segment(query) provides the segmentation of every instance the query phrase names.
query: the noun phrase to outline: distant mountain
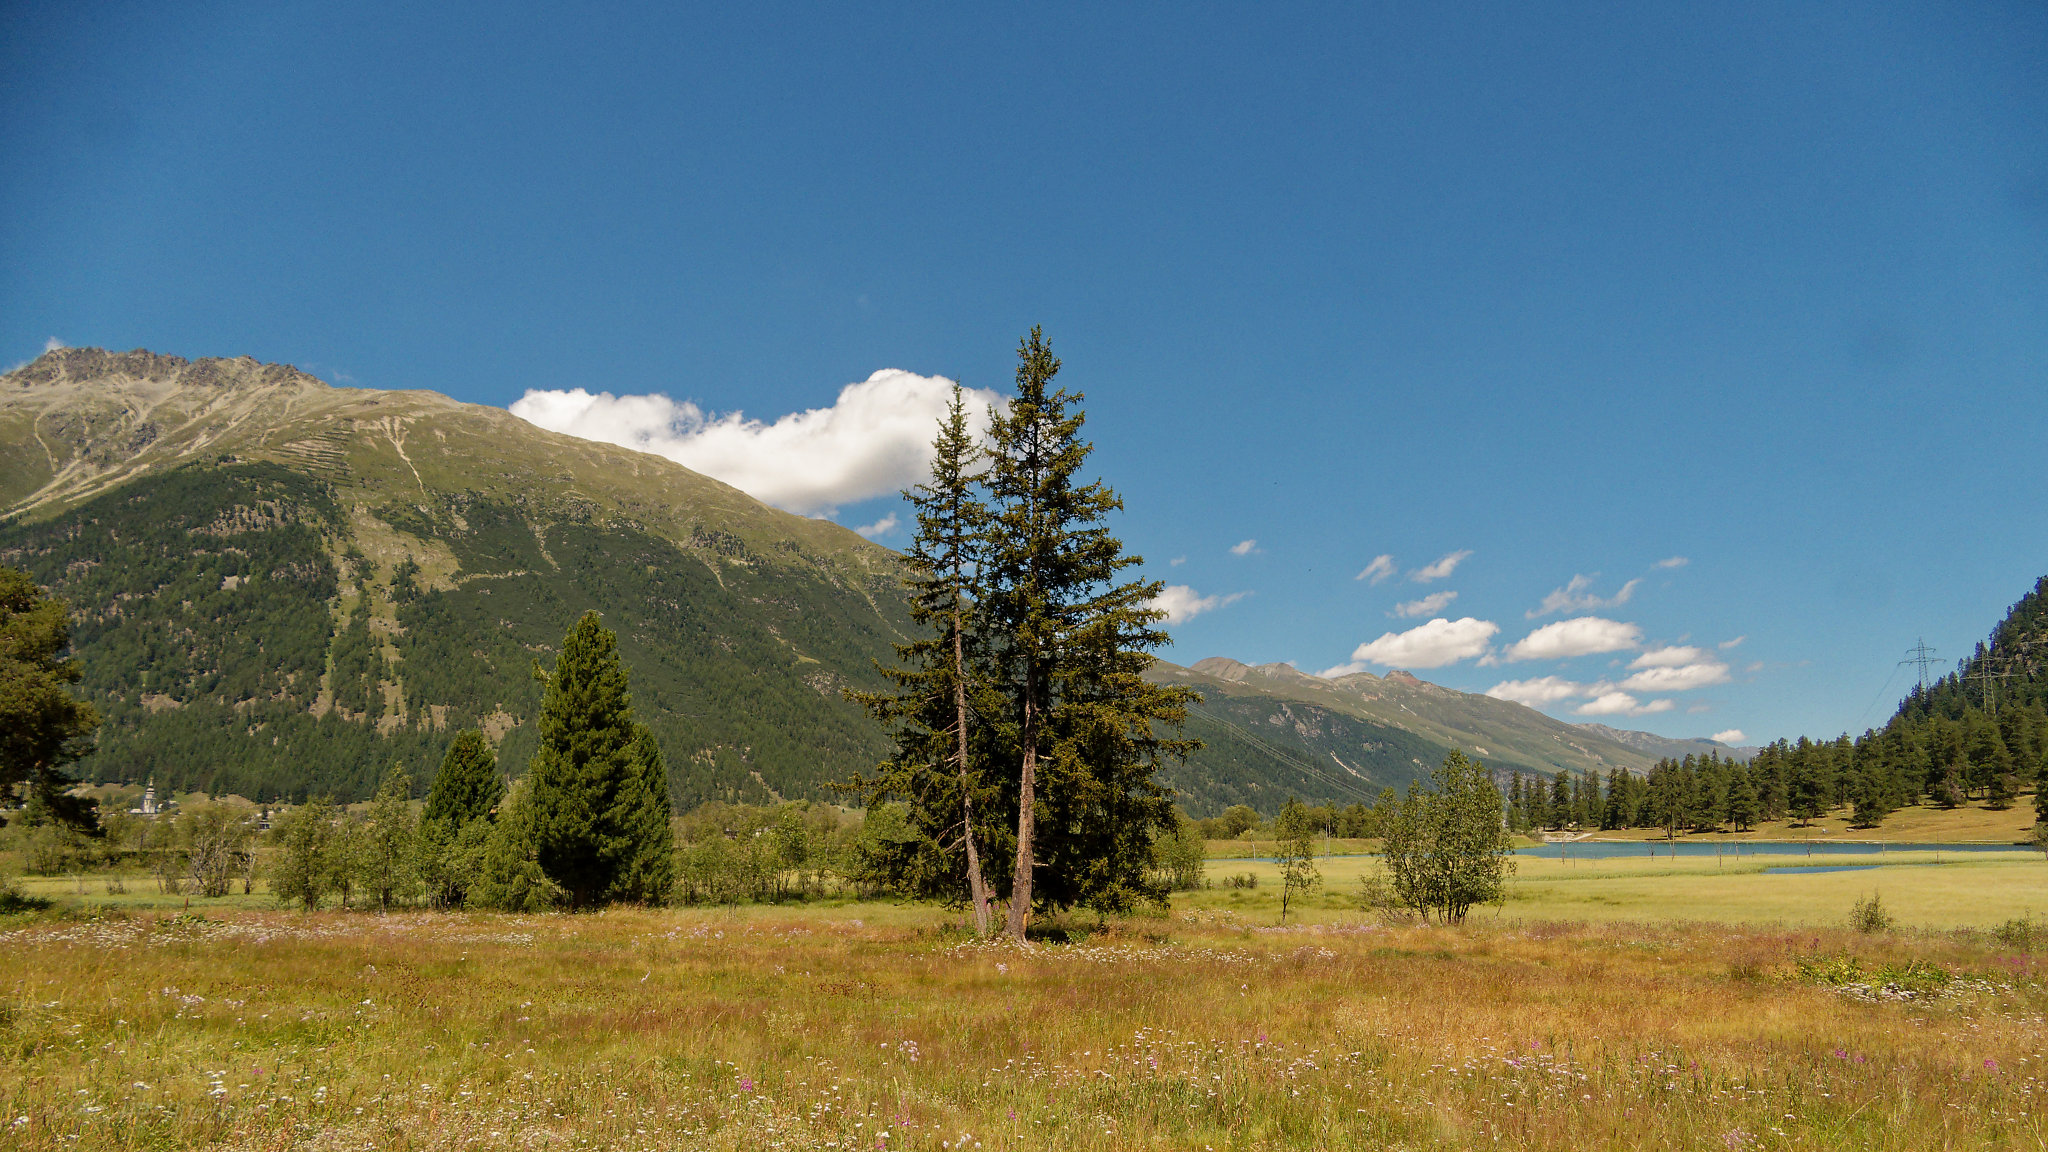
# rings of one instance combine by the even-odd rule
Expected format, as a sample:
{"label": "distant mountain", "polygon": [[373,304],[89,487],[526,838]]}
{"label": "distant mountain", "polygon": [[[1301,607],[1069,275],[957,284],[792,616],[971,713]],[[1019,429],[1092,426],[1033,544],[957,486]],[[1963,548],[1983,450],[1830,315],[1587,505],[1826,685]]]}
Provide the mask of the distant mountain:
{"label": "distant mountain", "polygon": [[1616,729],[1603,724],[1585,723],[1577,726],[1660,759],[1667,758],[1681,760],[1688,755],[1697,757],[1713,754],[1725,759],[1749,760],[1761,749],[1751,746],[1736,747],[1706,738],[1669,738],[1646,732]]}
{"label": "distant mountain", "polygon": [[1646,770],[1658,757],[1605,735],[1556,720],[1521,704],[1451,690],[1398,670],[1383,677],[1366,672],[1329,680],[1280,664],[1253,666],[1214,656],[1186,668],[1160,662],[1151,675],[1161,682],[1188,685],[1204,695],[1193,713],[1188,731],[1210,745],[1189,767],[1207,794],[1235,786],[1237,800],[1264,810],[1275,809],[1290,794],[1317,801],[1369,801],[1382,787],[1402,787],[1437,764],[1450,749],[1460,749],[1499,770],[1552,775],[1559,771]]}

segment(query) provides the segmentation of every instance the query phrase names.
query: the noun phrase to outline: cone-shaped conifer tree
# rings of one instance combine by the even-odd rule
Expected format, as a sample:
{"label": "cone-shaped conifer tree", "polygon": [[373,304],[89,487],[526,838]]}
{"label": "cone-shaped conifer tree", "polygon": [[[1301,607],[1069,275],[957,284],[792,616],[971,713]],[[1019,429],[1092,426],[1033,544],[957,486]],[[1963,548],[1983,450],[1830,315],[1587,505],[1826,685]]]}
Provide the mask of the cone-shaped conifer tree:
{"label": "cone-shaped conifer tree", "polygon": [[458,734],[446,753],[443,763],[430,788],[423,814],[423,821],[443,824],[457,830],[474,819],[486,818],[504,796],[505,788],[497,770],[496,758],[485,735],[477,729],[468,729]]}
{"label": "cone-shaped conifer tree", "polygon": [[[538,672],[547,684],[537,730],[540,742],[529,769],[532,828],[538,864],[550,880],[561,887],[571,907],[579,910],[616,898],[646,898],[647,892],[629,889],[668,866],[648,856],[669,854],[665,773],[658,798],[649,790],[639,730],[633,719],[627,673],[619,655],[616,637],[591,610],[583,615],[566,636],[552,675]],[[658,804],[661,810],[658,836],[649,810]]]}

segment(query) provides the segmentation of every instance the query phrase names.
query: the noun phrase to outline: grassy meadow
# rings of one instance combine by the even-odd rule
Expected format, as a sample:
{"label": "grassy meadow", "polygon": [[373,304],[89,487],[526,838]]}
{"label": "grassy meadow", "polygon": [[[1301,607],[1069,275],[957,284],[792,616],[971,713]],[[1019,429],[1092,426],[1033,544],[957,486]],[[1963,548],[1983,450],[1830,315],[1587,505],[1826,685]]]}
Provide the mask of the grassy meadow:
{"label": "grassy meadow", "polygon": [[[638,910],[579,916],[279,911],[263,893],[184,905],[134,876],[125,895],[60,893],[57,909],[0,918],[0,1144],[34,1148],[1199,1149],[1318,1148],[2031,1148],[2048,1146],[2048,996],[2035,952],[2048,940],[2048,863],[2026,856],[1802,876],[1762,876],[1763,862],[1522,860],[1511,900],[1455,929],[1378,920],[1359,910],[1356,892],[1368,858],[1323,859],[1324,884],[1282,928],[1271,864],[1214,860],[1210,888],[1177,896],[1171,917],[1052,923],[1049,939],[1023,947],[970,940],[956,911],[881,903]],[[1848,905],[1875,889],[1901,918],[1896,931],[1862,935],[1846,928]],[[2035,935],[1987,930],[2033,911]],[[1223,887],[1242,872],[1260,873],[1258,888]]]}

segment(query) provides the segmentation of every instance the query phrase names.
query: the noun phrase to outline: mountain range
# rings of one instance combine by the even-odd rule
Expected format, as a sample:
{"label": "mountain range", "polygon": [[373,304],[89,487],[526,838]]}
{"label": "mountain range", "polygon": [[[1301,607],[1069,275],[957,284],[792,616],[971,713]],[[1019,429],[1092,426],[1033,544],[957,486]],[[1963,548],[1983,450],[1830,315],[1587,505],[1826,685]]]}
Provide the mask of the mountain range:
{"label": "mountain range", "polygon": [[[888,743],[841,691],[882,686],[877,667],[908,634],[897,555],[832,522],[789,514],[660,457],[542,430],[504,411],[431,392],[335,388],[288,365],[58,348],[0,379],[0,562],[22,568],[71,603],[85,690],[105,715],[98,751],[79,766],[88,777],[251,796],[366,795],[389,763],[403,762],[423,786],[456,730],[480,725],[515,772],[530,754],[540,689],[532,674],[580,612],[595,607],[619,636],[639,714],[665,746],[676,802],[834,796],[827,785],[875,762]],[[1272,811],[1288,796],[1348,804],[1406,784],[1458,746],[1505,771],[1642,769],[1670,751],[1645,734],[1566,724],[1518,704],[1453,691],[1400,672],[1325,680],[1280,666],[1207,659],[1187,669],[1160,661],[1152,675],[1203,692],[1188,729],[1207,746],[1165,776],[1196,815],[1237,802]]]}

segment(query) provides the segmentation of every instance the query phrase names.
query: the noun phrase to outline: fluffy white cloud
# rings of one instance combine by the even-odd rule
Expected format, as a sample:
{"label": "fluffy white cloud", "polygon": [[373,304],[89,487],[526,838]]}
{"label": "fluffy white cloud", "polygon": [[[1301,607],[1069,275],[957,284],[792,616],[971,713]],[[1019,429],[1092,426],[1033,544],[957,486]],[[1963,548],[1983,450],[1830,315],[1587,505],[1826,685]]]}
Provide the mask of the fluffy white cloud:
{"label": "fluffy white cloud", "polygon": [[1641,632],[1637,625],[1591,616],[1556,622],[1537,629],[1507,649],[1504,657],[1511,661],[1537,659],[1562,659],[1591,654],[1633,649],[1641,645]]}
{"label": "fluffy white cloud", "polygon": [[1673,556],[1657,562],[1654,567],[1661,569],[1673,569],[1683,567],[1689,564],[1689,558],[1682,556]]}
{"label": "fluffy white cloud", "polygon": [[1729,669],[1727,665],[1712,659],[1673,666],[1657,666],[1646,668],[1620,682],[1620,687],[1629,691],[1650,692],[1668,692],[1683,691],[1727,682]]}
{"label": "fluffy white cloud", "polygon": [[1619,606],[1630,601],[1641,579],[1628,580],[1612,597],[1603,598],[1589,591],[1593,579],[1597,577],[1596,573],[1591,576],[1575,574],[1567,584],[1547,595],[1539,606],[1525,613],[1525,618],[1532,619],[1563,611],[1591,611]]}
{"label": "fluffy white cloud", "polygon": [[1368,580],[1371,584],[1376,585],[1393,576],[1396,570],[1391,554],[1381,554],[1373,559],[1354,579],[1361,580]]}
{"label": "fluffy white cloud", "polygon": [[1151,607],[1165,612],[1167,624],[1179,623],[1198,615],[1230,604],[1250,594],[1245,591],[1222,596],[1215,595],[1201,596],[1192,587],[1184,585],[1167,585],[1151,603]]}
{"label": "fluffy white cloud", "polygon": [[1709,738],[1716,742],[1731,745],[1741,744],[1745,737],[1744,730],[1731,728],[1714,734]]}
{"label": "fluffy white cloud", "polygon": [[895,530],[899,524],[899,518],[895,513],[891,512],[879,520],[869,525],[854,528],[858,534],[872,539]]}
{"label": "fluffy white cloud", "polygon": [[1474,553],[1468,549],[1447,554],[1431,564],[1411,573],[1410,579],[1416,582],[1427,583],[1450,576],[1461,562]]}
{"label": "fluffy white cloud", "polygon": [[1244,556],[1259,551],[1256,539],[1246,539],[1232,546],[1229,550],[1234,556]]}
{"label": "fluffy white cloud", "polygon": [[1454,621],[1438,618],[1401,633],[1389,632],[1356,648],[1350,662],[1322,673],[1325,677],[1346,675],[1360,671],[1366,665],[1406,668],[1435,668],[1480,655],[1486,651],[1499,626],[1493,622],[1467,617]]}
{"label": "fluffy white cloud", "polygon": [[1403,618],[1410,618],[1430,615],[1441,611],[1457,598],[1458,592],[1451,590],[1445,590],[1434,593],[1413,601],[1404,602],[1396,605],[1391,614]]}
{"label": "fluffy white cloud", "polygon": [[1654,700],[1644,703],[1628,693],[1620,691],[1611,691],[1600,695],[1575,710],[1577,714],[1589,716],[1640,716],[1669,711],[1675,706],[1670,699]]}
{"label": "fluffy white cloud", "polygon": [[1717,647],[1724,651],[1733,649],[1741,645],[1746,639],[1746,635],[1742,635],[1730,640],[1722,642]]}
{"label": "fluffy white cloud", "polygon": [[1487,690],[1485,695],[1493,698],[1517,702],[1532,707],[1544,707],[1587,694],[1587,686],[1556,676],[1516,681],[1505,681]]}
{"label": "fluffy white cloud", "polygon": [[[833,406],[784,415],[770,423],[746,418],[741,412],[711,416],[693,403],[658,394],[617,396],[583,390],[530,390],[509,409],[516,415],[543,428],[661,455],[786,510],[808,515],[829,513],[840,505],[891,493],[924,479],[929,463],[931,441],[951,396],[952,381],[890,369],[876,372],[865,381],[844,386]],[[977,434],[985,431],[987,407],[1001,400],[995,392],[969,389],[969,413]]]}
{"label": "fluffy white cloud", "polygon": [[1628,666],[1634,669],[1658,667],[1676,667],[1700,661],[1706,655],[1702,649],[1692,646],[1665,646],[1649,649],[1637,657]]}

